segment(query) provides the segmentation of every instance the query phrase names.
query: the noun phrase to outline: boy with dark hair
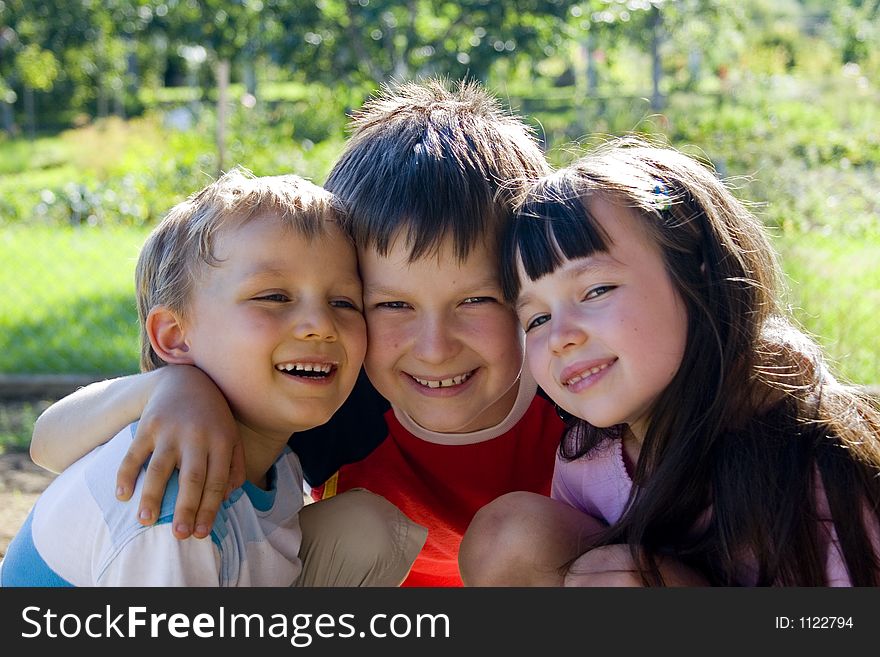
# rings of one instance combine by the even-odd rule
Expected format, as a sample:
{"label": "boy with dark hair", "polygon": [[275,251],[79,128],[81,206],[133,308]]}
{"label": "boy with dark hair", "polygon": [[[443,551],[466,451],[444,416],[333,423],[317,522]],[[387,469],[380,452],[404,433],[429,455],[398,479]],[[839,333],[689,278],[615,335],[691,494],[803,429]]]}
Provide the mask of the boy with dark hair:
{"label": "boy with dark hair", "polygon": [[[387,89],[356,114],[352,136],[325,185],[348,205],[348,229],[359,250],[369,344],[363,372],[352,395],[327,425],[294,436],[290,444],[301,460],[315,503],[303,515],[303,559],[313,552],[332,551],[345,561],[383,560],[403,547],[380,542],[366,550],[348,521],[372,515],[374,497],[336,494],[362,487],[387,498],[414,522],[428,528],[428,539],[404,584],[419,586],[459,586],[458,550],[463,533],[478,508],[508,491],[525,490],[547,495],[563,424],[523,367],[522,337],[512,310],[502,300],[497,263],[498,238],[521,184],[550,169],[526,125],[508,114],[475,83],[451,86],[435,80]],[[110,392],[77,392],[79,416],[50,407],[35,427],[34,443],[54,451],[50,464],[65,466],[60,427],[91,446],[106,398],[121,395],[142,409],[146,398],[160,410],[149,433],[140,433],[118,478],[125,494],[130,494],[131,474],[151,451],[160,452],[164,462],[141,499],[141,509],[154,509],[164,487],[163,472],[178,463],[197,474],[193,481],[211,481],[205,496],[196,484],[176,510],[185,536],[195,516],[197,537],[219,503],[234,439],[217,411],[196,418],[179,398],[181,389],[199,395],[200,403],[213,408],[219,396],[194,375],[184,374],[152,385],[128,378],[117,381]],[[416,532],[412,522],[401,519],[401,535]]]}

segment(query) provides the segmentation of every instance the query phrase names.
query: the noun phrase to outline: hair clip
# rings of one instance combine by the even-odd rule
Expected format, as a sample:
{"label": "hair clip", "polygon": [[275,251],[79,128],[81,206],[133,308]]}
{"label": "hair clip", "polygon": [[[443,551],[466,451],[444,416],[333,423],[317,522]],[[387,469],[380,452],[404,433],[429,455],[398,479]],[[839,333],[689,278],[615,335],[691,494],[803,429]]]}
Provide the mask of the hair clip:
{"label": "hair clip", "polygon": [[653,189],[654,196],[653,203],[654,209],[659,212],[663,212],[669,210],[672,206],[672,202],[671,195],[667,187],[664,183],[658,181]]}

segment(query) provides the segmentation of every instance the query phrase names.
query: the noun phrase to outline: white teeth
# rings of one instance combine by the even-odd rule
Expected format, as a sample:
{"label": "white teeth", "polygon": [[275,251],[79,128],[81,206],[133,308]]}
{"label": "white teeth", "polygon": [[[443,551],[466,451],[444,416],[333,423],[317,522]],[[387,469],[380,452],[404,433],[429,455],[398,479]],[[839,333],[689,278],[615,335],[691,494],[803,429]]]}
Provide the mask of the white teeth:
{"label": "white teeth", "polygon": [[413,376],[411,377],[415,380],[422,386],[430,388],[442,388],[451,387],[455,385],[459,385],[471,377],[474,372],[467,372],[450,378],[439,380],[429,380],[423,379]]}
{"label": "white teeth", "polygon": [[284,363],[275,366],[277,370],[289,372],[319,372],[327,375],[332,369],[332,365],[328,363]]}
{"label": "white teeth", "polygon": [[564,382],[564,385],[568,386],[576,383],[607,368],[611,363],[607,363],[600,366],[596,366],[573,377]]}

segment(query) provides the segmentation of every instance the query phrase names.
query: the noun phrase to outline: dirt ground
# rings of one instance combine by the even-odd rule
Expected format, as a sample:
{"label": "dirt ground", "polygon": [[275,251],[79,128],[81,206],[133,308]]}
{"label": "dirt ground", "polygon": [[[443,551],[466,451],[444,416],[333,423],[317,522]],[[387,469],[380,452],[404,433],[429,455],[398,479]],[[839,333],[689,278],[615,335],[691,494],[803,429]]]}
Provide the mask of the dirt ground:
{"label": "dirt ground", "polygon": [[35,500],[55,476],[33,464],[27,452],[7,452],[0,455],[0,558],[5,554],[8,544],[26,518]]}
{"label": "dirt ground", "polygon": [[[55,475],[35,465],[31,460],[25,446],[26,442],[13,442],[4,443],[4,449],[0,451],[0,558],[4,555],[10,541],[22,525],[37,497],[53,479]],[[0,385],[4,395],[0,397],[0,433],[5,436],[29,437],[36,417],[51,404],[55,397],[39,400],[18,400],[8,399],[5,395],[11,386],[7,383],[5,387]]]}

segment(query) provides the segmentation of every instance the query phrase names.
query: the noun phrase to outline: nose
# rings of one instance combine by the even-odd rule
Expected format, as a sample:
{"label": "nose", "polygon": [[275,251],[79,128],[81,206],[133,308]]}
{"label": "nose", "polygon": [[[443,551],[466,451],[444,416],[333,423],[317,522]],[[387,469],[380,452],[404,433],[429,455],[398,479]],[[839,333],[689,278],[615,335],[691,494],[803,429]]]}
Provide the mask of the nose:
{"label": "nose", "polygon": [[550,329],[549,347],[553,353],[558,354],[565,352],[567,349],[579,346],[586,342],[588,338],[587,332],[581,324],[577,322],[570,312],[560,311],[562,312],[554,312],[550,325]]}
{"label": "nose", "polygon": [[293,332],[296,338],[303,340],[313,340],[329,342],[334,342],[337,338],[336,327],[331,314],[331,309],[324,300],[313,302],[303,303],[297,310],[294,320]]}
{"label": "nose", "polygon": [[416,333],[415,343],[413,347],[413,354],[421,361],[431,364],[442,364],[455,356],[459,348],[459,343],[454,334],[455,332],[453,320],[441,317],[423,318]]}

